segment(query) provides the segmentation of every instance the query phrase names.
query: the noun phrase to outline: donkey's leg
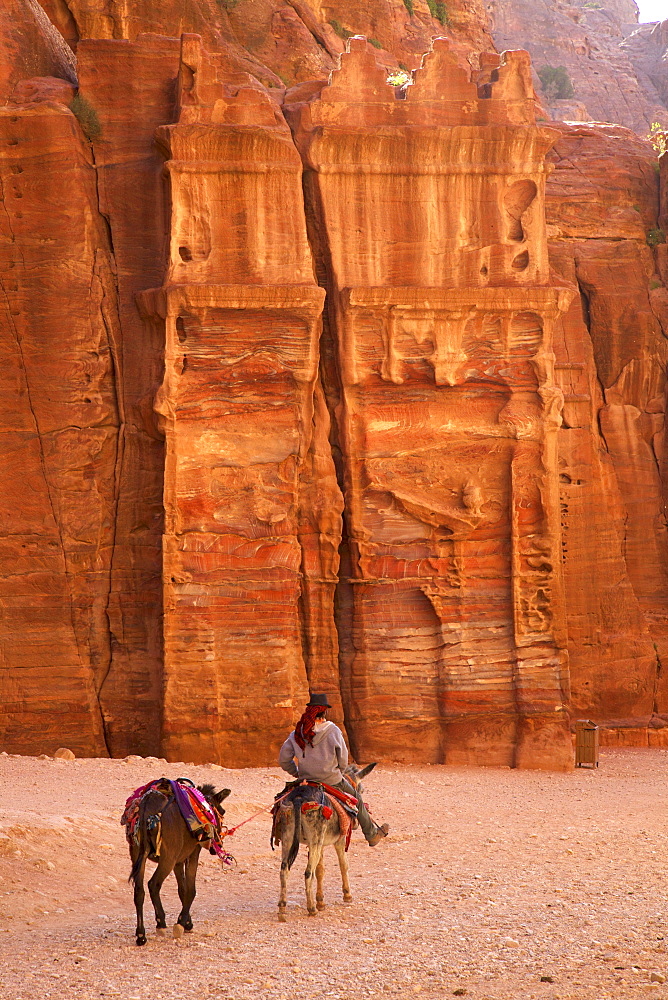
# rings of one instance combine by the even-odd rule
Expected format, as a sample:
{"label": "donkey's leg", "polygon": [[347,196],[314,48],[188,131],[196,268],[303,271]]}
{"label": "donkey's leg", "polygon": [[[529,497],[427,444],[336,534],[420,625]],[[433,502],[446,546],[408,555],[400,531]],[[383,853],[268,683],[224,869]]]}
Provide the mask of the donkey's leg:
{"label": "donkey's leg", "polygon": [[316,870],[321,860],[322,854],[322,843],[318,840],[309,844],[308,851],[308,860],[305,872],[305,885],[308,916],[316,916],[317,910],[314,895],[314,889],[313,884]]}
{"label": "donkey's leg", "polygon": [[348,861],[347,854],[345,850],[345,843],[344,838],[339,838],[334,845],[338,858],[342,881],[343,896],[344,902],[351,902],[352,898],[349,881],[348,868]]}
{"label": "donkey's leg", "polygon": [[145,897],[144,882],[146,859],[144,855],[140,868],[134,881],[134,902],[136,910],[137,921],[136,928],[136,944],[139,946],[146,944],[146,935],[143,916],[143,906]]}
{"label": "donkey's leg", "polygon": [[173,862],[162,856],[159,861],[156,869],[148,882],[148,886],[155,913],[156,921],[156,926],[158,930],[166,928],[165,912],[160,897],[160,890],[165,880],[173,869]]}
{"label": "donkey's leg", "polygon": [[287,922],[286,912],[287,902],[287,888],[289,871],[288,869],[287,858],[290,848],[284,839],[282,842],[282,855],[280,871],[280,890],[278,906],[278,918],[279,922]]}
{"label": "donkey's leg", "polygon": [[[181,861],[174,865],[174,873],[177,884],[179,898],[183,908],[186,895],[186,887],[185,862]],[[167,933],[167,929],[165,928],[163,933]],[[163,932],[162,928],[159,932]]]}
{"label": "donkey's leg", "polygon": [[174,873],[177,883],[179,898],[183,906],[185,895],[185,862],[181,861],[174,865]]}
{"label": "donkey's leg", "polygon": [[287,890],[289,872],[288,865],[288,858],[293,840],[294,833],[293,812],[291,807],[288,815],[279,814],[279,820],[276,832],[280,835],[281,851],[280,884],[280,891],[278,905],[278,922],[286,922]]}
{"label": "donkey's leg", "polygon": [[322,850],[320,859],[316,868],[316,878],[317,882],[316,895],[316,906],[319,911],[325,910],[323,886],[324,874],[324,850]]}
{"label": "donkey's leg", "polygon": [[184,895],[182,899],[182,909],[177,921],[186,931],[190,932],[193,928],[193,924],[190,913],[190,909],[196,895],[196,877],[200,852],[201,848],[198,844],[185,862],[185,872]]}

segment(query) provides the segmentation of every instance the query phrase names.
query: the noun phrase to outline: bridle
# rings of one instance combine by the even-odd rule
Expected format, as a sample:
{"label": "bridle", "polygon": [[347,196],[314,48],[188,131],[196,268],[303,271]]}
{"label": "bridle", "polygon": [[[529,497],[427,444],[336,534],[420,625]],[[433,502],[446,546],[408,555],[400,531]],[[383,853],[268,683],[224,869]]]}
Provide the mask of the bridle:
{"label": "bridle", "polygon": [[347,769],[344,773],[344,777],[353,787],[357,791],[358,787],[360,784],[360,780],[358,777],[356,772],[351,769]]}
{"label": "bridle", "polygon": [[217,829],[222,833],[226,829],[223,818],[225,814],[225,810],[220,808],[209,800],[209,805],[210,805],[214,814],[216,821]]}

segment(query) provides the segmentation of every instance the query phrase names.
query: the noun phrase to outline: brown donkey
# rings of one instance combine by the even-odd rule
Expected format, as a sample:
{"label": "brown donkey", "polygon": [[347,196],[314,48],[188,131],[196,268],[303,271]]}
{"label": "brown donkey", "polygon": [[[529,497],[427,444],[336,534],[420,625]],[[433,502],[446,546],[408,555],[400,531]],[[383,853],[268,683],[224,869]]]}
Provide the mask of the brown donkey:
{"label": "brown donkey", "polygon": [[[276,818],[273,839],[282,844],[282,856],[280,874],[280,893],[278,907],[278,918],[280,922],[286,922],[287,892],[288,874],[297,856],[300,844],[308,846],[308,858],[305,873],[305,886],[308,916],[315,916],[318,910],[325,910],[323,889],[324,871],[323,852],[325,846],[333,846],[337,854],[341,875],[344,902],[352,902],[348,874],[348,865],[345,840],[336,811],[323,813],[323,806],[330,806],[319,786],[297,785],[281,803]],[[346,769],[345,777],[355,788],[358,795],[362,792],[361,780],[377,765],[373,763],[360,770],[353,764]],[[307,803],[317,804],[302,812],[302,806]],[[317,885],[314,899],[314,874]]]}
{"label": "brown donkey", "polygon": [[[174,935],[179,936],[185,931],[191,931],[193,926],[189,911],[196,894],[196,876],[201,845],[190,832],[175,799],[152,789],[140,801],[137,832],[139,841],[130,843],[131,873],[129,879],[134,885],[134,900],[137,916],[136,945],[145,945],[146,937],[143,916],[145,867],[147,858],[157,862],[157,867],[148,882],[148,886],[155,913],[158,934],[166,930],[165,912],[161,902],[160,891],[165,879],[174,870],[182,908],[174,928]],[[220,805],[230,793],[230,788],[216,792],[213,785],[206,784],[197,787],[220,818],[225,812]]]}

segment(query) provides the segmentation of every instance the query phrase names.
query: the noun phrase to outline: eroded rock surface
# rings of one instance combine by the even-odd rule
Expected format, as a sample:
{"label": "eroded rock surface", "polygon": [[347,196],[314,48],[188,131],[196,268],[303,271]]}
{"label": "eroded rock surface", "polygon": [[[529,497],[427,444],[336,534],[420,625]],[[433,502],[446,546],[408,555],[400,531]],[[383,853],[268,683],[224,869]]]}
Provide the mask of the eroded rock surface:
{"label": "eroded rock surface", "polygon": [[661,667],[665,661],[667,626],[664,601],[668,587],[666,556],[664,407],[668,328],[664,288],[655,253],[647,242],[647,234],[657,234],[658,182],[656,163],[647,145],[619,126],[560,126],[562,137],[550,156],[556,168],[548,186],[547,211],[551,263],[564,278],[575,283],[580,291],[558,332],[554,347],[565,400],[562,428],[559,433],[563,545],[573,711],[631,731],[649,726],[662,728],[668,707]]}
{"label": "eroded rock surface", "polygon": [[[328,690],[359,758],[570,766],[569,716],[586,714],[607,726],[607,740],[660,743],[668,712],[664,677],[666,570],[664,407],[668,309],[665,194],[650,147],[622,128],[537,123],[530,62],[523,52],[493,54],[479,5],[450,4],[450,40],[428,41],[443,28],[422,5],[384,1],[362,11],[257,2],[254,21],[241,4],[111,4],[103,0],[44,0],[53,25],[34,17],[33,0],[13,0],[27,27],[21,43],[44,55],[31,62],[20,46],[6,50],[0,153],[4,368],[2,566],[1,738],[7,747],[33,753],[65,744],[78,755],[164,752],[171,758],[253,765],[271,761],[309,689]],[[411,87],[392,87],[386,74],[400,64],[418,68]],[[346,42],[340,37],[361,27],[371,36]],[[633,16],[621,0],[610,17]]]}
{"label": "eroded rock surface", "polygon": [[590,2],[586,0],[492,0],[488,5],[494,42],[499,49],[521,47],[530,51],[535,70],[539,72],[545,67],[564,67],[572,84],[575,100],[565,100],[564,95],[541,88],[540,92],[554,119],[590,120],[622,124],[643,136],[647,134],[653,122],[668,124],[668,104],[666,100],[665,33],[659,26],[638,25],[637,8],[633,0]]}
{"label": "eroded rock surface", "polygon": [[65,742],[80,754],[104,754],[106,750],[98,695],[109,669],[111,654],[108,620],[109,581],[116,528],[120,420],[116,388],[118,335],[112,255],[97,209],[95,170],[74,115],[61,105],[35,104],[24,108],[0,107],[0,180],[3,210],[0,214],[2,385],[0,392],[0,524],[1,615],[0,620],[0,738],[5,746],[36,752],[57,719],[58,742]]}
{"label": "eroded rock surface", "polygon": [[75,62],[70,51],[63,38],[50,22],[41,5],[35,0],[5,0],[0,11],[0,99],[3,103],[11,97],[17,84],[32,77],[53,77],[65,79],[72,83],[76,82]]}
{"label": "eroded rock surface", "polygon": [[[634,65],[640,81],[649,94],[655,91],[664,105],[668,108],[668,19],[661,22],[642,24],[624,39],[622,47]],[[665,116],[658,121],[665,125]]]}
{"label": "eroded rock surface", "polygon": [[373,0],[363,5],[352,5],[346,0],[336,0],[323,6],[319,0],[164,0],[136,0],[131,5],[110,0],[43,0],[42,6],[75,51],[81,38],[134,39],[145,32],[178,37],[184,32],[198,32],[209,49],[224,53],[229,68],[249,72],[268,87],[280,89],[308,80],[327,77],[345,46],[345,39],[356,33],[368,35],[376,49],[378,61],[392,69],[416,69],[432,37],[446,30],[451,33],[461,60],[495,50],[488,31],[486,12],[482,0],[450,0],[446,3],[422,0]]}

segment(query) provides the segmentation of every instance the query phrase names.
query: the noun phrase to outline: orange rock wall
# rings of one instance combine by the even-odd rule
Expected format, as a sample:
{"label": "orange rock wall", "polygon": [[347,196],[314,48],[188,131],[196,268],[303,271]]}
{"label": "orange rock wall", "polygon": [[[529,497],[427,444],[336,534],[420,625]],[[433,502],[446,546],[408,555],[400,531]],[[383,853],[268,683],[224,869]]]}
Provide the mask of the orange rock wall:
{"label": "orange rock wall", "polygon": [[120,416],[116,391],[118,336],[112,254],[97,211],[95,169],[74,117],[61,105],[37,104],[26,108],[0,107],[0,186],[3,210],[0,214],[0,338],[3,362],[0,368],[0,579],[0,743],[14,751],[28,753],[44,749],[52,732],[55,745],[65,743],[81,754],[97,755],[107,753],[99,695],[109,670],[111,655],[107,601],[117,513]]}
{"label": "orange rock wall", "polygon": [[646,144],[618,126],[559,126],[563,136],[550,156],[556,168],[548,188],[547,215],[551,262],[557,271],[580,290],[555,339],[557,366],[565,401],[560,440],[560,481],[572,699],[571,712],[630,732],[647,733],[647,727],[663,728],[668,717],[665,682],[667,569],[666,562],[665,472],[664,434],[668,321],[665,286],[658,268],[660,255],[647,244],[647,233],[656,232],[659,189],[656,162]]}
{"label": "orange rock wall", "polygon": [[[432,37],[443,32],[445,24],[431,13],[426,0],[413,0],[411,15],[403,0],[375,0],[363,5],[352,5],[346,0],[331,0],[325,6],[317,0],[240,0],[159,0],[134,0],[130,3],[113,0],[42,0],[42,7],[75,52],[81,39],[134,39],[147,32],[176,38],[187,31],[199,33],[208,47],[224,54],[229,68],[249,72],[269,88],[283,89],[296,83],[326,77],[335,66],[350,34],[364,34],[373,40],[378,60],[390,69],[416,69]],[[461,61],[495,49],[488,30],[486,13],[482,0],[447,0],[447,30],[453,36]],[[11,0],[16,4],[32,3],[37,8],[37,0]]]}
{"label": "orange rock wall", "polygon": [[[171,758],[249,764],[270,762],[309,689],[328,690],[358,757],[564,767],[570,762],[569,717],[588,715],[605,725],[607,742],[661,743],[666,720],[665,624],[664,411],[668,257],[660,241],[659,180],[650,150],[623,129],[536,124],[529,63],[521,53],[494,57],[478,5],[453,6],[452,43],[438,42],[406,91],[386,84],[386,67],[417,66],[436,25],[416,0],[413,20],[399,1],[355,13],[295,3],[282,9],[258,5],[256,25],[219,5],[119,5],[100,0],[45,0],[45,8],[77,54],[79,88],[101,125],[91,144],[67,106],[73,93],[71,60],[53,28],[35,16],[33,0],[13,0],[24,25],[23,44],[50,55],[31,64],[20,45],[4,49],[1,167],[4,386],[0,398],[4,506],[0,544],[0,738],[5,748],[38,753],[66,742],[79,754],[164,753]],[[344,48],[333,22],[351,30],[363,26],[381,47],[354,39],[327,87],[323,81]]]}
{"label": "orange rock wall", "polygon": [[54,30],[41,5],[35,0],[4,0],[0,14],[0,99],[4,101],[12,96],[16,87],[21,81],[32,78],[54,77],[76,83],[75,61],[70,50],[59,33]]}
{"label": "orange rock wall", "polygon": [[112,644],[112,659],[103,694],[110,750],[114,756],[137,751],[152,755],[159,751],[162,698],[162,561],[164,440],[153,405],[164,371],[164,331],[154,320],[141,315],[134,300],[137,293],[162,280],[169,228],[168,209],[162,174],[163,160],[154,142],[155,128],[174,119],[179,42],[149,35],[140,42],[93,40],[80,42],[77,55],[80,89],[99,117],[101,136],[94,144],[99,212],[108,230],[116,265],[119,321],[121,328],[118,387],[122,414],[121,447],[117,472],[119,497],[108,613]]}
{"label": "orange rock wall", "polygon": [[347,532],[344,633],[352,639],[341,660],[341,686],[349,730],[358,756],[436,761],[567,765],[571,752],[563,713],[564,643],[557,531],[555,390],[551,365],[551,325],[570,299],[568,289],[550,286],[543,210],[545,153],[556,136],[535,126],[528,64],[516,53],[501,66],[483,99],[444,41],[437,41],[405,95],[395,95],[364,39],[352,39],[339,69],[315,101],[285,105],[307,169],[306,198],[314,207],[321,256],[328,259],[329,325],[337,360],[330,394],[342,460]]}
{"label": "orange rock wall", "polygon": [[[165,376],[156,402],[166,436],[163,557],[165,660],[163,749],[169,756],[254,762],[282,739],[308,689],[301,639],[300,592],[302,557],[299,539],[300,479],[311,445],[323,291],[316,286],[306,232],[301,186],[301,162],[281,113],[265,93],[234,77],[203,51],[199,36],[183,36],[178,87],[179,121],[159,131],[159,141],[167,156],[171,206],[170,254],[163,288],[142,295],[142,310],[165,320]],[[251,693],[238,668],[241,663],[256,664]],[[252,722],[256,712],[266,720],[261,729]],[[188,695],[191,691],[202,692],[194,704]]]}

